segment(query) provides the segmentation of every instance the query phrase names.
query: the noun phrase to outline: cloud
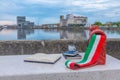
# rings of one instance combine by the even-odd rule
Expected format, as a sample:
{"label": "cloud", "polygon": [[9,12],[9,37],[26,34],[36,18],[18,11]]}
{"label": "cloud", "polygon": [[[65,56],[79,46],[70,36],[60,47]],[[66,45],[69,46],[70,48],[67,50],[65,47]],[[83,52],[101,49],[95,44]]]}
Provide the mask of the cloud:
{"label": "cloud", "polygon": [[54,6],[64,1],[60,0],[23,0],[27,3],[32,4],[38,4],[43,5],[52,6],[50,5]]}
{"label": "cloud", "polygon": [[16,24],[16,16],[14,15],[5,14],[1,14],[0,21],[0,25],[6,25],[4,24],[10,25],[8,24],[12,25],[10,24]]}
{"label": "cloud", "polygon": [[31,17],[27,16],[29,17],[26,16],[26,21],[35,22],[37,22],[37,17]]}
{"label": "cloud", "polygon": [[114,7],[118,7],[119,6],[120,7],[119,1],[120,2],[119,0],[70,0],[71,3],[67,3],[66,1],[67,6],[71,6],[71,8],[75,8],[84,10],[85,11],[95,11],[104,10]]}
{"label": "cloud", "polygon": [[119,9],[114,9],[107,12],[102,15],[105,15],[107,17],[120,17],[120,9],[118,8]]}
{"label": "cloud", "polygon": [[69,12],[73,13],[80,12],[80,11],[85,12],[93,12],[100,11],[98,12],[105,10],[107,11],[108,9],[112,9],[116,7],[120,7],[120,3],[119,5],[120,0],[27,0],[25,1],[30,1],[32,3],[37,4],[41,4],[46,6],[47,7],[51,6],[52,4],[52,7],[59,7],[57,6],[61,7],[62,11],[60,12],[65,13],[71,13]]}
{"label": "cloud", "polygon": [[15,23],[12,21],[2,20],[2,22],[0,19],[0,25],[13,25]]}
{"label": "cloud", "polygon": [[26,3],[28,3],[28,2],[32,4],[36,4],[45,5],[47,7],[53,5],[51,6],[60,7],[72,8],[77,7],[78,10],[78,8],[89,9],[100,10],[104,10],[112,7],[116,7],[120,6],[119,1],[120,3],[120,0],[25,0]]}
{"label": "cloud", "polygon": [[[113,17],[118,20],[120,20],[120,19],[117,18],[120,17],[120,0],[22,0],[24,1],[16,0],[0,0],[0,16],[1,14],[0,20],[7,21],[11,21],[15,24],[16,16],[22,15],[20,16],[27,16],[28,18],[28,20],[38,22],[39,19],[41,21],[38,23],[52,23],[59,22],[59,15],[63,14],[64,15],[71,13],[79,15],[87,16],[90,20],[94,20],[93,21],[97,19],[101,20],[102,19],[98,17],[102,17],[101,16],[108,18],[113,18]],[[106,18],[105,20],[107,20]],[[93,18],[95,19],[92,19]]]}
{"label": "cloud", "polygon": [[16,16],[15,15],[11,15],[4,13],[6,14],[1,14],[0,20],[14,20],[15,21],[16,20]]}
{"label": "cloud", "polygon": [[[30,1],[28,2],[37,3],[46,3],[55,4],[60,2],[60,0],[29,0]],[[27,0],[25,0],[27,1],[29,1]]]}
{"label": "cloud", "polygon": [[59,18],[57,17],[58,18],[54,17],[49,17],[41,19],[40,24],[50,24],[55,23],[59,23]]}
{"label": "cloud", "polygon": [[17,11],[23,8],[22,6],[18,5],[16,5],[18,4],[11,1],[7,1],[3,0],[5,1],[0,1],[0,12],[10,12]]}

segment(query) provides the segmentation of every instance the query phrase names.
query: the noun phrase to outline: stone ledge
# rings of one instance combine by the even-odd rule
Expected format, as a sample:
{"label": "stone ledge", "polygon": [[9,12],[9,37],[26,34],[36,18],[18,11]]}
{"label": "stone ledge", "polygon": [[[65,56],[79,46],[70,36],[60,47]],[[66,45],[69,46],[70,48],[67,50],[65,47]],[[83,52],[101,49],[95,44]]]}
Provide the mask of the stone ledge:
{"label": "stone ledge", "polygon": [[[38,40],[34,41],[18,40],[16,41],[0,41],[0,55],[15,55],[28,54],[32,54],[40,52],[47,53],[60,53],[67,50],[67,47],[69,43],[73,42],[75,45],[78,51],[79,50],[84,52],[86,50],[87,44],[87,40],[56,40],[40,41]],[[120,51],[119,47],[120,43],[120,39],[108,39],[107,42],[107,49],[106,49],[108,54],[119,59],[120,59]]]}
{"label": "stone ledge", "polygon": [[120,61],[108,55],[107,56],[107,61],[106,65],[98,65],[93,67],[81,69],[79,70],[71,70],[65,67],[64,62],[65,62],[64,58],[60,59],[56,64],[47,64],[37,63],[33,63],[23,62],[23,59],[29,55],[14,55],[12,56],[0,56],[0,80],[81,80],[79,79],[84,80],[119,80],[120,78],[119,73],[120,75]]}

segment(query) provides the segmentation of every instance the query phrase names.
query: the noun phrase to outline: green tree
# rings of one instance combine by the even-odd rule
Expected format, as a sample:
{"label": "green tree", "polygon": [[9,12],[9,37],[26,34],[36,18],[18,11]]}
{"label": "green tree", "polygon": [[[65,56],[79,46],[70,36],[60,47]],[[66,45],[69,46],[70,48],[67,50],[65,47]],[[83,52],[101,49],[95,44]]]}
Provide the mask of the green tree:
{"label": "green tree", "polygon": [[118,25],[116,26],[120,27],[120,21],[116,22],[113,22],[112,25]]}
{"label": "green tree", "polygon": [[102,23],[98,21],[93,24],[94,25],[102,26]]}
{"label": "green tree", "polygon": [[115,23],[117,24],[116,25],[119,27],[120,27],[120,21]]}

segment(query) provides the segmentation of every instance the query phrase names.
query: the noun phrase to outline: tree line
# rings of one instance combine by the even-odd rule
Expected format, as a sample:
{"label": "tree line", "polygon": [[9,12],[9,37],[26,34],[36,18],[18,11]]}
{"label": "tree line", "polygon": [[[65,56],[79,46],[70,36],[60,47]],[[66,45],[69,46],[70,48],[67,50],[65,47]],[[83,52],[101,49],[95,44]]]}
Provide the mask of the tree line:
{"label": "tree line", "polygon": [[102,22],[98,21],[96,22],[92,25],[104,26],[113,26],[120,27],[120,21],[116,22],[108,22],[103,24]]}

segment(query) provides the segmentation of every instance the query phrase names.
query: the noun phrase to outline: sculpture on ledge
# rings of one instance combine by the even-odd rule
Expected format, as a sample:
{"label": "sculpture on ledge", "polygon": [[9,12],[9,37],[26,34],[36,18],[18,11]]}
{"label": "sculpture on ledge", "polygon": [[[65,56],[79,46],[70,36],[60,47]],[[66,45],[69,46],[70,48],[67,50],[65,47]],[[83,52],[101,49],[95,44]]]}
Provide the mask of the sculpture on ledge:
{"label": "sculpture on ledge", "polygon": [[90,29],[90,33],[89,34],[90,38],[89,39],[89,43],[84,55],[84,56],[81,61],[77,62],[75,62],[68,60],[65,62],[66,67],[67,67],[74,70],[77,69],[79,69],[92,66],[99,65],[104,65],[106,62],[106,36],[104,32],[100,29],[99,28],[98,26],[91,26]]}

